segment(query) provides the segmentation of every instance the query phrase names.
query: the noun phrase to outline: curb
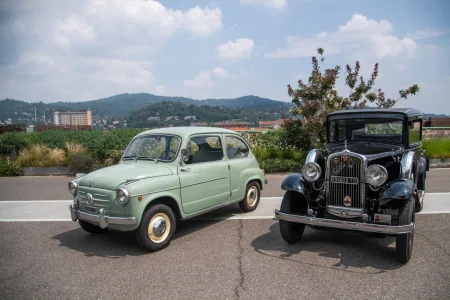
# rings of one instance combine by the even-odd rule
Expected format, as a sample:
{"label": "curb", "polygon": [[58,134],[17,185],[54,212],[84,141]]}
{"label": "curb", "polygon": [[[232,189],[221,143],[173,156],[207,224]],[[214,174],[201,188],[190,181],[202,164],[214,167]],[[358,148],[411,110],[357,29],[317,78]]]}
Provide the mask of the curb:
{"label": "curb", "polygon": [[22,176],[50,176],[69,175],[76,175],[71,172],[69,167],[24,167]]}
{"label": "curb", "polygon": [[450,167],[450,159],[429,159],[430,167],[431,168],[446,168]]}

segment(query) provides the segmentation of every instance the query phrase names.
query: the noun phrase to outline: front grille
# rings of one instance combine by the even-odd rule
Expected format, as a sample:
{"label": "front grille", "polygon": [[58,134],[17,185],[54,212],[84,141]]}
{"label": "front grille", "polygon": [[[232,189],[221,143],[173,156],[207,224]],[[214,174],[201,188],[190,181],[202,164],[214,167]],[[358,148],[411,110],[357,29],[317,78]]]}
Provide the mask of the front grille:
{"label": "front grille", "polygon": [[327,196],[327,207],[336,207],[348,209],[361,209],[364,207],[365,189],[364,176],[365,178],[365,163],[362,157],[356,154],[348,152],[332,154],[328,159],[328,172],[327,177],[328,181]]}
{"label": "front grille", "polygon": [[[92,212],[91,210],[85,209],[86,205],[97,210],[101,208],[108,212],[112,212],[116,209],[112,203],[115,197],[115,192],[113,191],[106,190],[94,188],[83,186],[79,186],[76,199],[80,205],[80,209],[84,210],[88,212]],[[91,193],[93,201],[92,204],[87,204],[85,200],[86,193]]]}

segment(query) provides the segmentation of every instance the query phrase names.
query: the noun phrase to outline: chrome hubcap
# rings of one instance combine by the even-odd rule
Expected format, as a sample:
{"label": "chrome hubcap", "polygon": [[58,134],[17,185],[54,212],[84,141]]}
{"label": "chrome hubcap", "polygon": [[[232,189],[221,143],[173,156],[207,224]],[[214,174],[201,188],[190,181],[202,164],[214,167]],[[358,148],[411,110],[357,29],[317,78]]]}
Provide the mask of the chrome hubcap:
{"label": "chrome hubcap", "polygon": [[154,223],[153,228],[153,232],[155,236],[160,237],[163,235],[166,230],[166,222],[163,220],[165,219],[159,219]]}
{"label": "chrome hubcap", "polygon": [[253,187],[252,187],[248,190],[247,197],[247,201],[249,205],[250,206],[251,206],[255,205],[257,198],[257,190]]}

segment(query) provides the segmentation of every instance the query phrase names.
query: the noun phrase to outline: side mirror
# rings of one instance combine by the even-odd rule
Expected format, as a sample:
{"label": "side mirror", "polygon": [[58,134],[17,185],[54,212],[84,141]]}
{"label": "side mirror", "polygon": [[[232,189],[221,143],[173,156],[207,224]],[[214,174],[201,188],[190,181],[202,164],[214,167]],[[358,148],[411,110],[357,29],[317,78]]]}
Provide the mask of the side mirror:
{"label": "side mirror", "polygon": [[244,147],[239,147],[238,150],[238,152],[245,153],[246,153],[250,150],[248,148]]}

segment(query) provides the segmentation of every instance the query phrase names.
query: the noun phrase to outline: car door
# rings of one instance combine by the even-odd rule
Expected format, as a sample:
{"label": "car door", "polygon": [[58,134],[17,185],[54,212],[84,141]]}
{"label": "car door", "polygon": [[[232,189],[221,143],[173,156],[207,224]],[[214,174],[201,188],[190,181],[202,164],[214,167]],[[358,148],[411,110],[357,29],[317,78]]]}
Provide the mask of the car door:
{"label": "car door", "polygon": [[188,154],[187,159],[182,166],[178,166],[181,190],[182,204],[183,211],[188,214],[198,212],[227,202],[230,197],[230,175],[227,161],[226,161],[220,135],[209,134],[211,135],[196,135],[189,138],[187,145]]}
{"label": "car door", "polygon": [[235,135],[224,135],[225,140],[226,150],[228,161],[230,168],[230,181],[231,197],[230,201],[232,201],[244,198],[245,194],[247,179],[249,174],[248,170],[253,170],[254,166],[254,159],[249,156],[250,150],[247,144],[243,140],[243,139]]}

